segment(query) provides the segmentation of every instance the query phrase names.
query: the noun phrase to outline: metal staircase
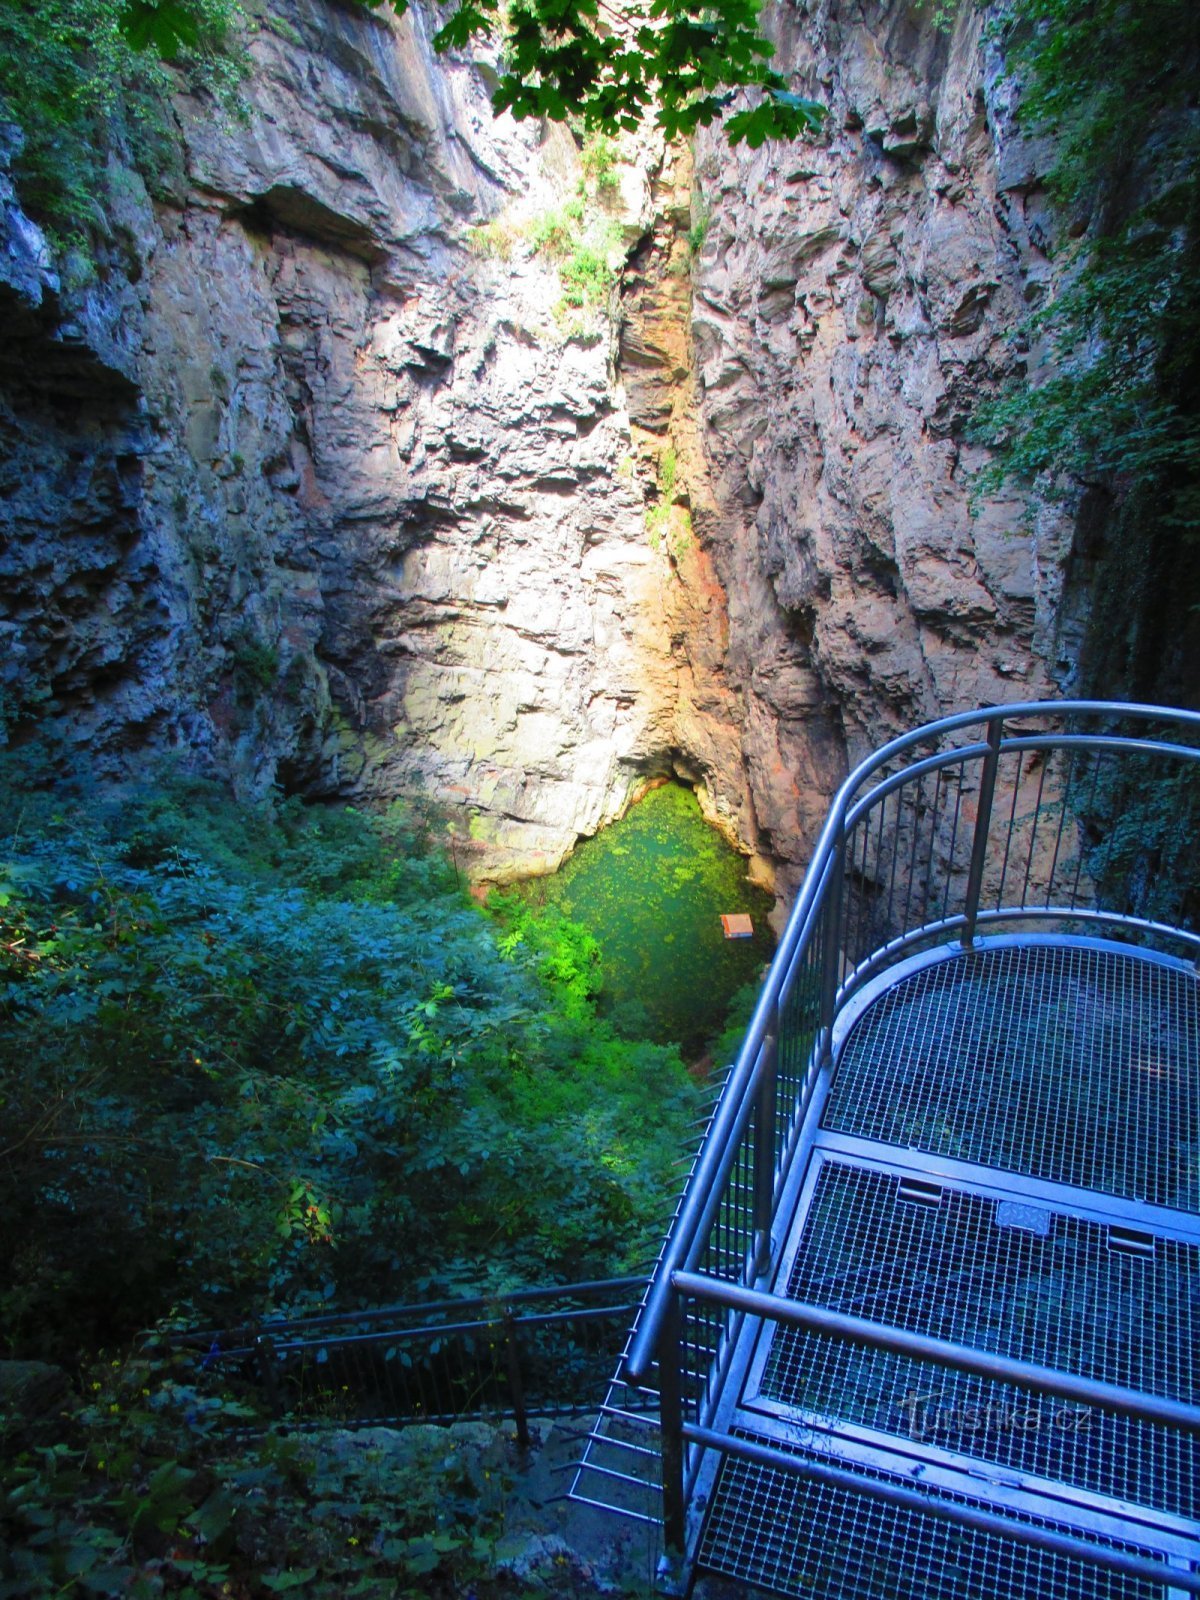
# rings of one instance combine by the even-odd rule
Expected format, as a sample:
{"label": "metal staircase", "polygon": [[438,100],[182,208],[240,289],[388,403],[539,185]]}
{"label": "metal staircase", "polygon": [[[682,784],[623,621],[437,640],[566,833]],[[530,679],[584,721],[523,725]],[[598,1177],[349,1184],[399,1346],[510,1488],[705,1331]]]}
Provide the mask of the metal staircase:
{"label": "metal staircase", "polygon": [[[1152,708],[1065,703],[1015,706],[948,719],[898,740],[860,765],[838,794],[740,1056],[720,1099],[624,1359],[619,1383],[657,1395],[660,1453],[618,1388],[593,1432],[576,1492],[607,1477],[639,1515],[664,1521],[663,1587],[684,1591],[699,1570],[720,1573],[785,1595],[930,1600],[948,1597],[1167,1596],[1200,1592],[1200,910],[1200,716]],[[661,1468],[661,1501],[630,1502],[653,1465]]]}

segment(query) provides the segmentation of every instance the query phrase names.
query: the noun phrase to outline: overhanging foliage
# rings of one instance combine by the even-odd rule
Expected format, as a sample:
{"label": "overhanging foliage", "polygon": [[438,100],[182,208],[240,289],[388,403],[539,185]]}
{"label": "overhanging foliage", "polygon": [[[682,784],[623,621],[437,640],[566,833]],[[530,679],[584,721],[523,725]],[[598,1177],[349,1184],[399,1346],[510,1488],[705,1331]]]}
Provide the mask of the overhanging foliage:
{"label": "overhanging foliage", "polygon": [[1063,221],[1058,294],[1035,315],[1023,338],[1046,341],[1051,360],[1038,381],[1023,380],[981,414],[977,433],[1000,452],[984,486],[995,487],[1005,476],[1069,473],[1086,482],[1102,481],[1121,497],[1153,489],[1160,496],[1159,515],[1194,534],[1200,526],[1200,423],[1195,360],[1200,322],[1200,129],[1195,98],[1200,56],[1200,11],[1191,0],[1103,0],[1016,0],[1008,26],[1010,60],[1023,79],[1020,119],[1027,131],[1052,134],[1057,154],[1048,179]]}
{"label": "overhanging foliage", "polygon": [[[786,78],[768,64],[775,50],[760,34],[758,0],[652,0],[648,7],[629,0],[463,0],[433,38],[437,51],[466,48],[476,38],[496,38],[502,44],[504,67],[492,97],[496,111],[561,121],[578,116],[589,129],[635,131],[652,109],[667,138],[689,133],[720,118],[739,89],[760,91],[760,102],[731,114],[724,126],[730,140],[757,147],[770,137],[790,139],[819,130],[825,113],[822,106],[792,92]],[[170,57],[196,44],[202,33],[194,0],[124,0],[123,32],[134,46]],[[388,6],[402,17],[410,0],[358,0],[372,9]]]}

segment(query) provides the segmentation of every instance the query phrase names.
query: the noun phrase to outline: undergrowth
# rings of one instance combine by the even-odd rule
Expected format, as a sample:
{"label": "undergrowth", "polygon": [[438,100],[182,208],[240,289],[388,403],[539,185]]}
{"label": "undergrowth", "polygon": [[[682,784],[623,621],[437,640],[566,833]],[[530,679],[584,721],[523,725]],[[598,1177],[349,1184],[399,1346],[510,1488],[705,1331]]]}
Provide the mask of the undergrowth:
{"label": "undergrowth", "polygon": [[304,1436],[271,1430],[255,1438],[235,1431],[247,1421],[247,1407],[199,1385],[189,1364],[158,1346],[130,1358],[100,1361],[85,1372],[81,1398],[69,1401],[60,1416],[30,1425],[0,1411],[0,1594],[7,1600],[117,1600],[270,1600],[283,1594],[301,1600],[534,1600],[545,1596],[590,1598],[598,1592],[564,1557],[549,1555],[522,1579],[505,1570],[502,1552],[523,1460],[499,1431],[425,1428],[400,1434],[384,1430]]}
{"label": "undergrowth", "polygon": [[265,1424],[261,1397],[169,1342],[171,1329],[251,1318],[603,1276],[641,1266],[659,1235],[698,1096],[675,1048],[624,1037],[595,1014],[602,983],[596,940],[564,916],[492,918],[461,891],[420,810],[397,806],[380,816],[289,801],[242,807],[215,786],[182,776],[106,791],[85,776],[48,786],[36,759],[0,754],[4,815],[0,873],[0,1196],[7,1224],[0,1247],[0,1355],[61,1362],[73,1379],[41,1421],[0,1392],[0,1596],[201,1600],[390,1600],[594,1595],[594,1587],[561,1556],[518,1580],[497,1556],[515,1457],[499,1433],[472,1456],[446,1431],[293,1437]]}
{"label": "undergrowth", "polygon": [[59,250],[71,245],[87,259],[92,241],[111,232],[107,212],[115,179],[108,161],[114,152],[133,162],[153,189],[179,161],[168,105],[169,93],[182,84],[231,109],[248,66],[236,45],[243,16],[235,0],[190,0],[188,38],[172,67],[153,53],[136,51],[128,36],[128,6],[124,0],[38,0],[38,4],[0,5],[0,120],[12,121],[21,129],[11,164],[23,206],[47,230]]}
{"label": "undergrowth", "polygon": [[0,862],[0,1200],[8,1222],[0,1248],[0,1338],[9,1352],[68,1360],[170,1315],[198,1321],[502,1289],[618,1273],[640,1263],[656,1236],[695,1095],[675,1049],[621,1037],[594,1016],[595,951],[574,925],[546,926],[536,942],[507,935],[457,888],[452,867],[429,845],[420,815],[397,808],[380,817],[291,803],[240,808],[212,787],[186,779],[104,796],[85,783],[51,792],[23,787],[10,757],[0,771],[7,798]]}
{"label": "undergrowth", "polygon": [[497,1563],[512,1456],[502,1437],[472,1458],[450,1434],[291,1437],[262,1425],[261,1401],[169,1344],[167,1329],[248,1318],[602,1276],[642,1264],[663,1222],[697,1095],[675,1049],[624,1037],[595,1014],[602,981],[595,939],[563,916],[493,919],[461,892],[420,811],[395,806],[382,817],[288,801],[248,808],[194,778],[105,791],[86,779],[44,787],[33,760],[0,755],[5,820],[0,862],[0,1194],[7,1224],[0,1247],[0,1351],[62,1362],[75,1381],[40,1422],[0,1401],[0,1596],[201,1600],[324,1600],[593,1595],[593,1587],[562,1560],[519,1580]]}

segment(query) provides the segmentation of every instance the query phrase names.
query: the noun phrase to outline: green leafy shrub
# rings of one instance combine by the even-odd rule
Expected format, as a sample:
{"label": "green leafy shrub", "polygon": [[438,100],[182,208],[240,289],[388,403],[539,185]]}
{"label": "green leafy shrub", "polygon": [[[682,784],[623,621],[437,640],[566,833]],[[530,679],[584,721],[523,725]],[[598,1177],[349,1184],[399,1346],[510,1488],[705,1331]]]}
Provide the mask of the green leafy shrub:
{"label": "green leafy shrub", "polygon": [[561,206],[541,214],[530,223],[528,237],[535,252],[542,252],[557,260],[566,257],[580,242],[585,218],[585,201],[583,195],[575,195],[566,200]]}
{"label": "green leafy shrub", "polygon": [[[732,143],[743,139],[755,149],[768,138],[788,139],[820,132],[826,108],[793,93],[786,78],[767,64],[775,50],[759,33],[759,0],[716,0],[702,12],[652,10],[647,17],[631,16],[627,27],[609,17],[600,19],[593,4],[564,5],[561,0],[514,0],[504,8],[495,0],[463,0],[433,39],[437,50],[465,48],[474,37],[502,33],[502,74],[492,96],[494,110],[562,122],[580,119],[588,130],[637,132],[649,110],[656,109],[656,124],[670,140],[718,120],[738,87],[750,90],[757,102],[727,118],[724,128]],[[396,12],[404,13],[408,0],[390,0]]]}
{"label": "green leafy shrub", "polygon": [[563,933],[555,950],[510,940],[463,894],[415,813],[397,809],[382,817],[295,804],[243,809],[196,782],[110,795],[13,791],[14,831],[0,851],[0,1190],[10,1223],[0,1248],[0,1314],[9,1348],[73,1352],[150,1323],[174,1305],[213,1322],[273,1306],[297,1310],[607,1274],[640,1261],[656,1236],[693,1095],[676,1050],[623,1039],[591,1013],[598,978],[587,942]]}
{"label": "green leafy shrub", "polygon": [[560,317],[575,312],[592,313],[604,306],[619,272],[622,253],[621,228],[598,212],[588,199],[585,188],[582,184],[579,191],[559,207],[536,217],[529,226],[528,236],[534,250],[556,261],[562,290],[558,311]]}
{"label": "green leafy shrub", "polygon": [[710,209],[703,199],[693,199],[693,218],[687,237],[689,256],[694,259],[701,253],[707,238],[712,216]]}
{"label": "green leafy shrub", "polygon": [[602,238],[598,243],[580,242],[559,264],[563,304],[578,309],[596,307],[604,303],[618,274],[612,263],[612,246]]}
{"label": "green leafy shrub", "polygon": [[256,1420],[252,1409],[197,1374],[194,1360],[154,1345],[130,1359],[100,1362],[81,1375],[82,1398],[29,1435],[0,1413],[0,1592],[9,1600],[175,1596],[179,1600],[268,1600],[280,1594],[303,1600],[429,1600],[429,1596],[512,1596],[512,1585],[495,1569],[518,1460],[503,1436],[429,1428],[394,1434],[246,1437],[232,1430]]}
{"label": "green leafy shrub", "polygon": [[[136,49],[128,0],[40,0],[37,5],[9,4],[0,7],[0,114],[20,125],[22,138],[12,165],[24,206],[60,243],[81,243],[104,231],[104,212],[110,178],[107,169],[109,149],[125,150],[153,183],[170,165],[175,154],[165,99],[178,80],[160,58]],[[172,35],[179,52],[178,71],[192,88],[210,91],[228,105],[246,68],[232,44],[242,15],[235,0],[187,0],[187,6],[176,6],[182,31]]]}
{"label": "green leafy shrub", "polygon": [[587,136],[584,141],[580,159],[585,178],[594,188],[597,194],[602,197],[614,194],[620,188],[620,180],[616,169],[619,157],[616,142],[602,133],[595,133]]}

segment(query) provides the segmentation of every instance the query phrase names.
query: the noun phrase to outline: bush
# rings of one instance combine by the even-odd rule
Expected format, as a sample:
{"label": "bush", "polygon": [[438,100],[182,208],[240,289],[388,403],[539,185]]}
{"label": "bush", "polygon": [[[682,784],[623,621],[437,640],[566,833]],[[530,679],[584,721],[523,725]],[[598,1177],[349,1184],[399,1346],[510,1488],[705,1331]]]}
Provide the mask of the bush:
{"label": "bush", "polygon": [[69,1355],[152,1322],[170,1310],[212,1322],[273,1308],[299,1310],[608,1274],[637,1264],[656,1238],[693,1097],[676,1050],[619,1038],[591,1010],[599,979],[585,936],[563,927],[549,944],[506,939],[463,893],[416,812],[397,807],[382,817],[295,803],[244,809],[205,784],[178,782],[116,794],[24,792],[8,809],[18,822],[0,857],[0,1190],[8,1221],[0,1251],[0,1315],[8,1348]]}
{"label": "bush", "polygon": [[[110,180],[106,170],[110,147],[124,148],[152,182],[170,165],[174,149],[165,99],[177,80],[159,59],[136,52],[126,36],[128,8],[123,0],[38,0],[37,4],[0,5],[0,115],[19,124],[23,139],[14,159],[14,173],[24,206],[61,244],[83,242],[104,231],[104,205]],[[232,44],[242,14],[234,0],[188,0],[190,44],[179,56],[179,68],[192,88],[211,90],[227,103],[246,68]]]}

